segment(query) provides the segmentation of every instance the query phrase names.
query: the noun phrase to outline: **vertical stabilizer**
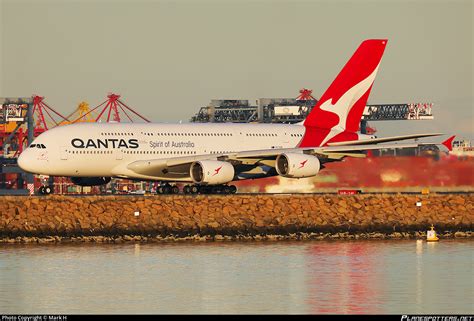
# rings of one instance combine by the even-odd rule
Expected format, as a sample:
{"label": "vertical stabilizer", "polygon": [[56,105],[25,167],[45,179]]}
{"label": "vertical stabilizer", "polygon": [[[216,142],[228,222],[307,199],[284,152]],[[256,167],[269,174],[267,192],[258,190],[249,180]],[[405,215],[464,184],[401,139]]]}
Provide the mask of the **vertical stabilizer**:
{"label": "vertical stabilizer", "polygon": [[374,81],[387,43],[386,39],[364,40],[326,91],[321,97],[304,122],[306,129],[305,134],[300,144],[301,147],[315,146],[323,146],[329,142],[334,142],[344,140],[353,140],[358,138],[356,133]]}

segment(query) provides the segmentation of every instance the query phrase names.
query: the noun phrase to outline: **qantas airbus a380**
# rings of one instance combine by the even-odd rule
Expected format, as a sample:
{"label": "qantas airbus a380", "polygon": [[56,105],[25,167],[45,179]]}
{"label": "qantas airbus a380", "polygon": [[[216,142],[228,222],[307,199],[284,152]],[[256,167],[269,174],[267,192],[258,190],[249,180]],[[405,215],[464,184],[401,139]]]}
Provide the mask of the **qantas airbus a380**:
{"label": "qantas airbus a380", "polygon": [[[364,151],[372,149],[418,147],[420,143],[386,145],[382,143],[440,135],[436,134],[421,134],[382,138],[360,134],[357,130],[388,40],[367,40],[362,43],[317,103],[303,123],[295,124],[224,124],[208,123],[171,124],[79,123],[53,128],[40,135],[19,157],[18,164],[25,171],[37,174],[70,177],[75,184],[86,186],[107,184],[112,177],[154,181],[191,183],[183,188],[184,193],[214,192],[225,193],[235,193],[236,187],[226,184],[236,180],[261,178],[278,175],[291,178],[303,178],[317,175],[327,162],[339,161],[346,157],[365,157]],[[179,193],[178,187],[166,183],[159,188],[159,193]]]}

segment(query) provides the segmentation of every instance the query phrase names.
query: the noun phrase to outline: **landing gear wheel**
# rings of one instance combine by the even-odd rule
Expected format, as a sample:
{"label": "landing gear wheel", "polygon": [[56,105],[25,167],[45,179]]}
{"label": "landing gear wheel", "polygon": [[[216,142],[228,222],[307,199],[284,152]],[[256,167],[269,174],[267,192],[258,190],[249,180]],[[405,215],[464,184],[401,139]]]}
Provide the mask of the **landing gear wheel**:
{"label": "landing gear wheel", "polygon": [[237,187],[233,185],[230,185],[229,188],[230,188],[230,192],[231,194],[235,194],[237,191]]}
{"label": "landing gear wheel", "polygon": [[172,190],[171,186],[169,185],[165,185],[163,188],[164,194],[170,194]]}
{"label": "landing gear wheel", "polygon": [[230,186],[226,185],[223,187],[223,193],[225,194],[229,194],[231,193],[231,189]]}
{"label": "landing gear wheel", "polygon": [[190,188],[190,192],[193,194],[198,194],[200,190],[198,186],[196,185],[192,185]]}
{"label": "landing gear wheel", "polygon": [[163,186],[159,186],[157,189],[157,194],[164,194],[164,187]]}
{"label": "landing gear wheel", "polygon": [[174,185],[176,186],[172,186],[171,189],[172,194],[179,194],[180,191],[178,186]]}
{"label": "landing gear wheel", "polygon": [[48,186],[44,186],[43,190],[45,195],[48,195],[52,193],[52,187]]}
{"label": "landing gear wheel", "polygon": [[189,194],[191,193],[191,189],[189,185],[185,185],[187,186],[184,186],[183,191],[184,194]]}

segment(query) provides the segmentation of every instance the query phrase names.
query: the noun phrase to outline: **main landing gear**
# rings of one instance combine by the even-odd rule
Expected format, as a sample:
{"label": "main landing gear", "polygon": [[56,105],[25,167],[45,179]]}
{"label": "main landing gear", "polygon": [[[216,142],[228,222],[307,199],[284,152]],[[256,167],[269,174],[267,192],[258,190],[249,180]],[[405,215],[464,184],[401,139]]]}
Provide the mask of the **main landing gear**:
{"label": "main landing gear", "polygon": [[[237,192],[237,188],[233,185],[186,185],[183,189],[183,194],[234,194]],[[178,186],[167,183],[163,185],[160,185],[157,189],[157,194],[167,195],[174,194],[179,194],[180,190]]]}
{"label": "main landing gear", "polygon": [[186,194],[234,194],[237,192],[237,188],[233,185],[186,185],[183,189],[183,193]]}
{"label": "main landing gear", "polygon": [[162,185],[160,185],[157,189],[157,194],[179,194],[180,191],[178,186],[174,185],[166,184]]}

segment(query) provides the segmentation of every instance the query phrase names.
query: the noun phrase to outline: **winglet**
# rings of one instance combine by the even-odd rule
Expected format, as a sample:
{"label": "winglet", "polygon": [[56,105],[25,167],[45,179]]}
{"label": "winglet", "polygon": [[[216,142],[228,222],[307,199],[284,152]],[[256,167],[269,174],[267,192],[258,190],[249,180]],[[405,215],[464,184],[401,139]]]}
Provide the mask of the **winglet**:
{"label": "winglet", "polygon": [[446,140],[441,143],[450,151],[452,151],[452,143],[455,137],[455,135],[454,135],[450,137]]}

